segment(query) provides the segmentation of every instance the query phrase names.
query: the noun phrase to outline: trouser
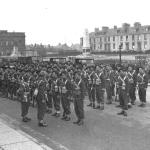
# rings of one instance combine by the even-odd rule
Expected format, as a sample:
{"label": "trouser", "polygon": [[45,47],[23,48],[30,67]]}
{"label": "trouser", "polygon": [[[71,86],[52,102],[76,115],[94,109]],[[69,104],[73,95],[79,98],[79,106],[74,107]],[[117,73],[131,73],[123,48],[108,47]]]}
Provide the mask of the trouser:
{"label": "trouser", "polygon": [[68,95],[66,94],[62,94],[61,96],[61,100],[63,111],[63,116],[68,115],[71,113],[70,108],[70,100],[68,99]]}
{"label": "trouser", "polygon": [[89,84],[88,87],[87,85],[89,99],[90,103],[92,103],[92,94],[91,89],[92,85]]}
{"label": "trouser", "polygon": [[91,96],[91,102],[94,103],[95,103],[96,97],[96,91],[95,87],[93,87],[90,92]]}
{"label": "trouser", "polygon": [[48,108],[51,109],[52,109],[52,94],[47,93],[49,94],[47,95],[48,97],[48,101],[46,103]]}
{"label": "trouser", "polygon": [[131,103],[134,103],[136,99],[135,90],[136,92],[136,87],[135,86],[131,86],[129,90],[129,97],[131,101]]}
{"label": "trouser", "polygon": [[44,116],[46,112],[46,103],[45,103],[41,101],[37,101],[37,118],[39,121],[39,122],[43,120],[44,118]]}
{"label": "trouser", "polygon": [[21,116],[24,117],[28,114],[28,112],[30,104],[29,102],[21,102]]}
{"label": "trouser", "polygon": [[108,102],[112,102],[112,97],[114,94],[114,86],[112,85],[106,85],[106,89],[107,97]]}
{"label": "trouser", "polygon": [[96,87],[96,99],[98,104],[100,104],[104,105],[104,92],[106,92],[102,89],[101,88],[98,84]]}
{"label": "trouser", "polygon": [[79,96],[75,96],[74,105],[75,113],[78,119],[79,120],[85,119],[84,118],[84,103],[83,98],[82,98]]}
{"label": "trouser", "polygon": [[8,84],[4,82],[3,87],[3,92],[4,96],[8,97]]}
{"label": "trouser", "polygon": [[139,87],[138,93],[140,101],[146,103],[146,89],[144,88]]}
{"label": "trouser", "polygon": [[56,111],[60,111],[60,102],[59,93],[54,93],[53,95],[53,99],[54,107]]}
{"label": "trouser", "polygon": [[128,105],[128,98],[126,90],[120,89],[119,90],[119,97],[120,105],[121,105],[123,110],[126,109],[127,109]]}

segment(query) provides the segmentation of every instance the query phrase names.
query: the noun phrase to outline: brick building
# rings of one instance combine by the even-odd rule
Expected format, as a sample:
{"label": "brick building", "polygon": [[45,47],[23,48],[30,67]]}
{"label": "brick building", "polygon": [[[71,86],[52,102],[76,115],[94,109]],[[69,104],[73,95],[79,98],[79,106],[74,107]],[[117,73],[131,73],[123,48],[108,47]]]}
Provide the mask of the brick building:
{"label": "brick building", "polygon": [[139,22],[136,22],[135,24],[134,22],[134,26],[130,26],[130,24],[126,23],[123,24],[122,27],[118,28],[117,26],[113,26],[115,27],[110,29],[107,27],[102,27],[102,30],[99,30],[99,28],[95,28],[95,31],[91,33],[90,34],[90,42],[91,50],[94,51],[118,51],[120,43],[121,44],[123,44],[122,50],[127,51],[129,50],[140,51],[150,50],[150,25],[148,25],[142,26]]}
{"label": "brick building", "polygon": [[9,32],[6,30],[0,30],[0,55],[10,55],[12,52],[14,47],[16,47],[18,50],[21,55],[22,53],[25,49],[25,33],[21,32]]}

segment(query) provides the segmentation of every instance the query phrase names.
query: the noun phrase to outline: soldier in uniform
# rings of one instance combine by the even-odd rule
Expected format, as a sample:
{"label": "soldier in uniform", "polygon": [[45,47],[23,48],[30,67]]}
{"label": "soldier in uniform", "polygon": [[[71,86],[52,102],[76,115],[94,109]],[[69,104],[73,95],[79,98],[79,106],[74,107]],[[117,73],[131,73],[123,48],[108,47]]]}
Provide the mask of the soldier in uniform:
{"label": "soldier in uniform", "polygon": [[105,80],[103,71],[101,67],[97,66],[96,67],[95,80],[94,81],[96,88],[96,95],[97,105],[96,109],[104,110],[104,100],[105,86]]}
{"label": "soldier in uniform", "polygon": [[148,77],[143,68],[139,68],[139,72],[137,76],[138,91],[139,98],[141,103],[139,106],[140,107],[145,107],[146,105],[146,92],[148,84]]}
{"label": "soldier in uniform", "polygon": [[61,96],[61,100],[63,111],[63,113],[62,120],[69,121],[70,119],[71,110],[70,109],[70,101],[69,97],[71,93],[72,86],[70,80],[68,79],[67,72],[63,72],[62,74],[61,87],[60,85],[61,90],[60,88]]}
{"label": "soldier in uniform", "polygon": [[94,73],[94,69],[93,66],[91,66],[88,71],[87,74],[87,81],[88,81],[87,86],[89,101],[91,102],[86,106],[89,106],[95,108],[95,86],[93,82]]}
{"label": "soldier in uniform", "polygon": [[125,69],[126,68],[121,68],[123,69],[120,69],[118,80],[118,84],[119,90],[118,88],[119,92],[118,90],[119,94],[119,99],[122,110],[119,114],[118,112],[118,115],[122,115],[127,116],[127,112],[126,111],[128,108],[128,101],[129,91],[129,87],[128,83],[129,85],[128,81],[129,82],[127,77],[127,73]]}
{"label": "soldier in uniform", "polygon": [[20,86],[18,90],[19,99],[21,103],[21,112],[22,120],[23,122],[27,122],[31,120],[32,119],[27,117],[30,104],[29,94],[30,92],[28,81],[28,78],[25,74],[22,81],[20,84]]}
{"label": "soldier in uniform", "polygon": [[52,84],[53,86],[53,81],[50,73],[48,76],[47,83],[48,81],[48,89],[47,94],[48,98],[47,105],[47,113],[50,114],[52,113],[53,103],[52,96],[53,92],[52,89],[53,91]]}
{"label": "soldier in uniform", "polygon": [[112,69],[111,66],[106,66],[105,79],[106,92],[107,96],[107,104],[112,104],[112,97],[114,94],[114,89],[115,85],[114,74]]}
{"label": "soldier in uniform", "polygon": [[41,127],[46,127],[47,125],[44,121],[44,117],[46,112],[46,108],[47,94],[47,83],[45,79],[46,73],[45,71],[41,71],[39,75],[38,90],[37,97],[36,95],[37,105],[37,111],[38,125]]}
{"label": "soldier in uniform", "polygon": [[132,66],[129,66],[128,69],[127,75],[129,82],[129,101],[128,105],[130,109],[132,103],[133,106],[135,103],[136,97],[135,93],[136,89],[136,85],[137,75],[135,70],[133,70]]}
{"label": "soldier in uniform", "polygon": [[83,80],[82,79],[80,72],[75,72],[75,81],[73,82],[74,96],[74,105],[75,113],[77,117],[77,121],[72,123],[75,123],[73,124],[83,125],[84,123],[84,105],[85,89],[85,84]]}
{"label": "soldier in uniform", "polygon": [[52,115],[52,116],[59,117],[60,117],[60,80],[57,73],[54,71],[52,74],[53,82],[53,86],[52,84],[53,90],[53,98],[54,108],[56,112],[53,114]]}

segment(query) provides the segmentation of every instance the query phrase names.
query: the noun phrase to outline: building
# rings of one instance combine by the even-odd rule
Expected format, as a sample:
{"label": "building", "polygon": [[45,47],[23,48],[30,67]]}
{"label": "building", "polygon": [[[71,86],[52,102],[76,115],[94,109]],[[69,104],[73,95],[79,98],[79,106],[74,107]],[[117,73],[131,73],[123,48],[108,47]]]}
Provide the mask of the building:
{"label": "building", "polygon": [[102,27],[102,30],[99,30],[99,28],[95,28],[95,31],[91,33],[90,34],[90,42],[91,50],[94,51],[103,51],[107,52],[112,51],[118,51],[119,49],[119,45],[122,44],[122,51],[141,51],[150,50],[150,25],[148,25],[142,26],[141,23],[135,21],[134,26],[130,26],[130,24],[126,23],[123,24],[122,27],[118,28],[117,26],[113,26],[115,27],[110,29],[107,27]]}
{"label": "building", "polygon": [[15,46],[17,48],[19,53],[22,54],[22,51],[26,50],[25,49],[25,33],[21,32],[9,32],[6,30],[0,30],[0,55],[5,55],[3,56],[7,55],[6,56],[11,54]]}

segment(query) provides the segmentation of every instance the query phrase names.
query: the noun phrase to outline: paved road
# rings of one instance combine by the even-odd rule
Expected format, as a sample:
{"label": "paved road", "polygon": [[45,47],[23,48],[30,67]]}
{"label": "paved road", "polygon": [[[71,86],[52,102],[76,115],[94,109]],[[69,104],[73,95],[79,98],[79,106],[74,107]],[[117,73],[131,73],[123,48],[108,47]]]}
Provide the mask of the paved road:
{"label": "paved road", "polygon": [[[116,115],[120,110],[114,106],[116,105],[115,101],[112,105],[106,106],[104,111],[94,110],[90,108],[86,107],[87,102],[85,99],[85,124],[82,126],[77,126],[72,123],[76,118],[73,111],[71,116],[72,120],[69,122],[65,122],[58,118],[53,117],[50,115],[46,115],[46,119],[49,126],[46,128],[40,128],[37,126],[36,113],[36,108],[30,108],[29,114],[33,120],[28,123],[21,122],[20,113],[20,103],[15,101],[7,100],[9,99],[0,98],[0,119],[16,128],[18,130],[24,131],[26,133],[35,138],[40,142],[44,143],[49,146],[53,149],[60,150],[149,150],[150,148],[150,104],[148,103],[146,108],[140,108],[136,106],[139,104],[138,97],[136,105],[128,111],[128,117],[125,117]],[[147,99],[149,103],[150,100],[150,87],[148,90]]]}

